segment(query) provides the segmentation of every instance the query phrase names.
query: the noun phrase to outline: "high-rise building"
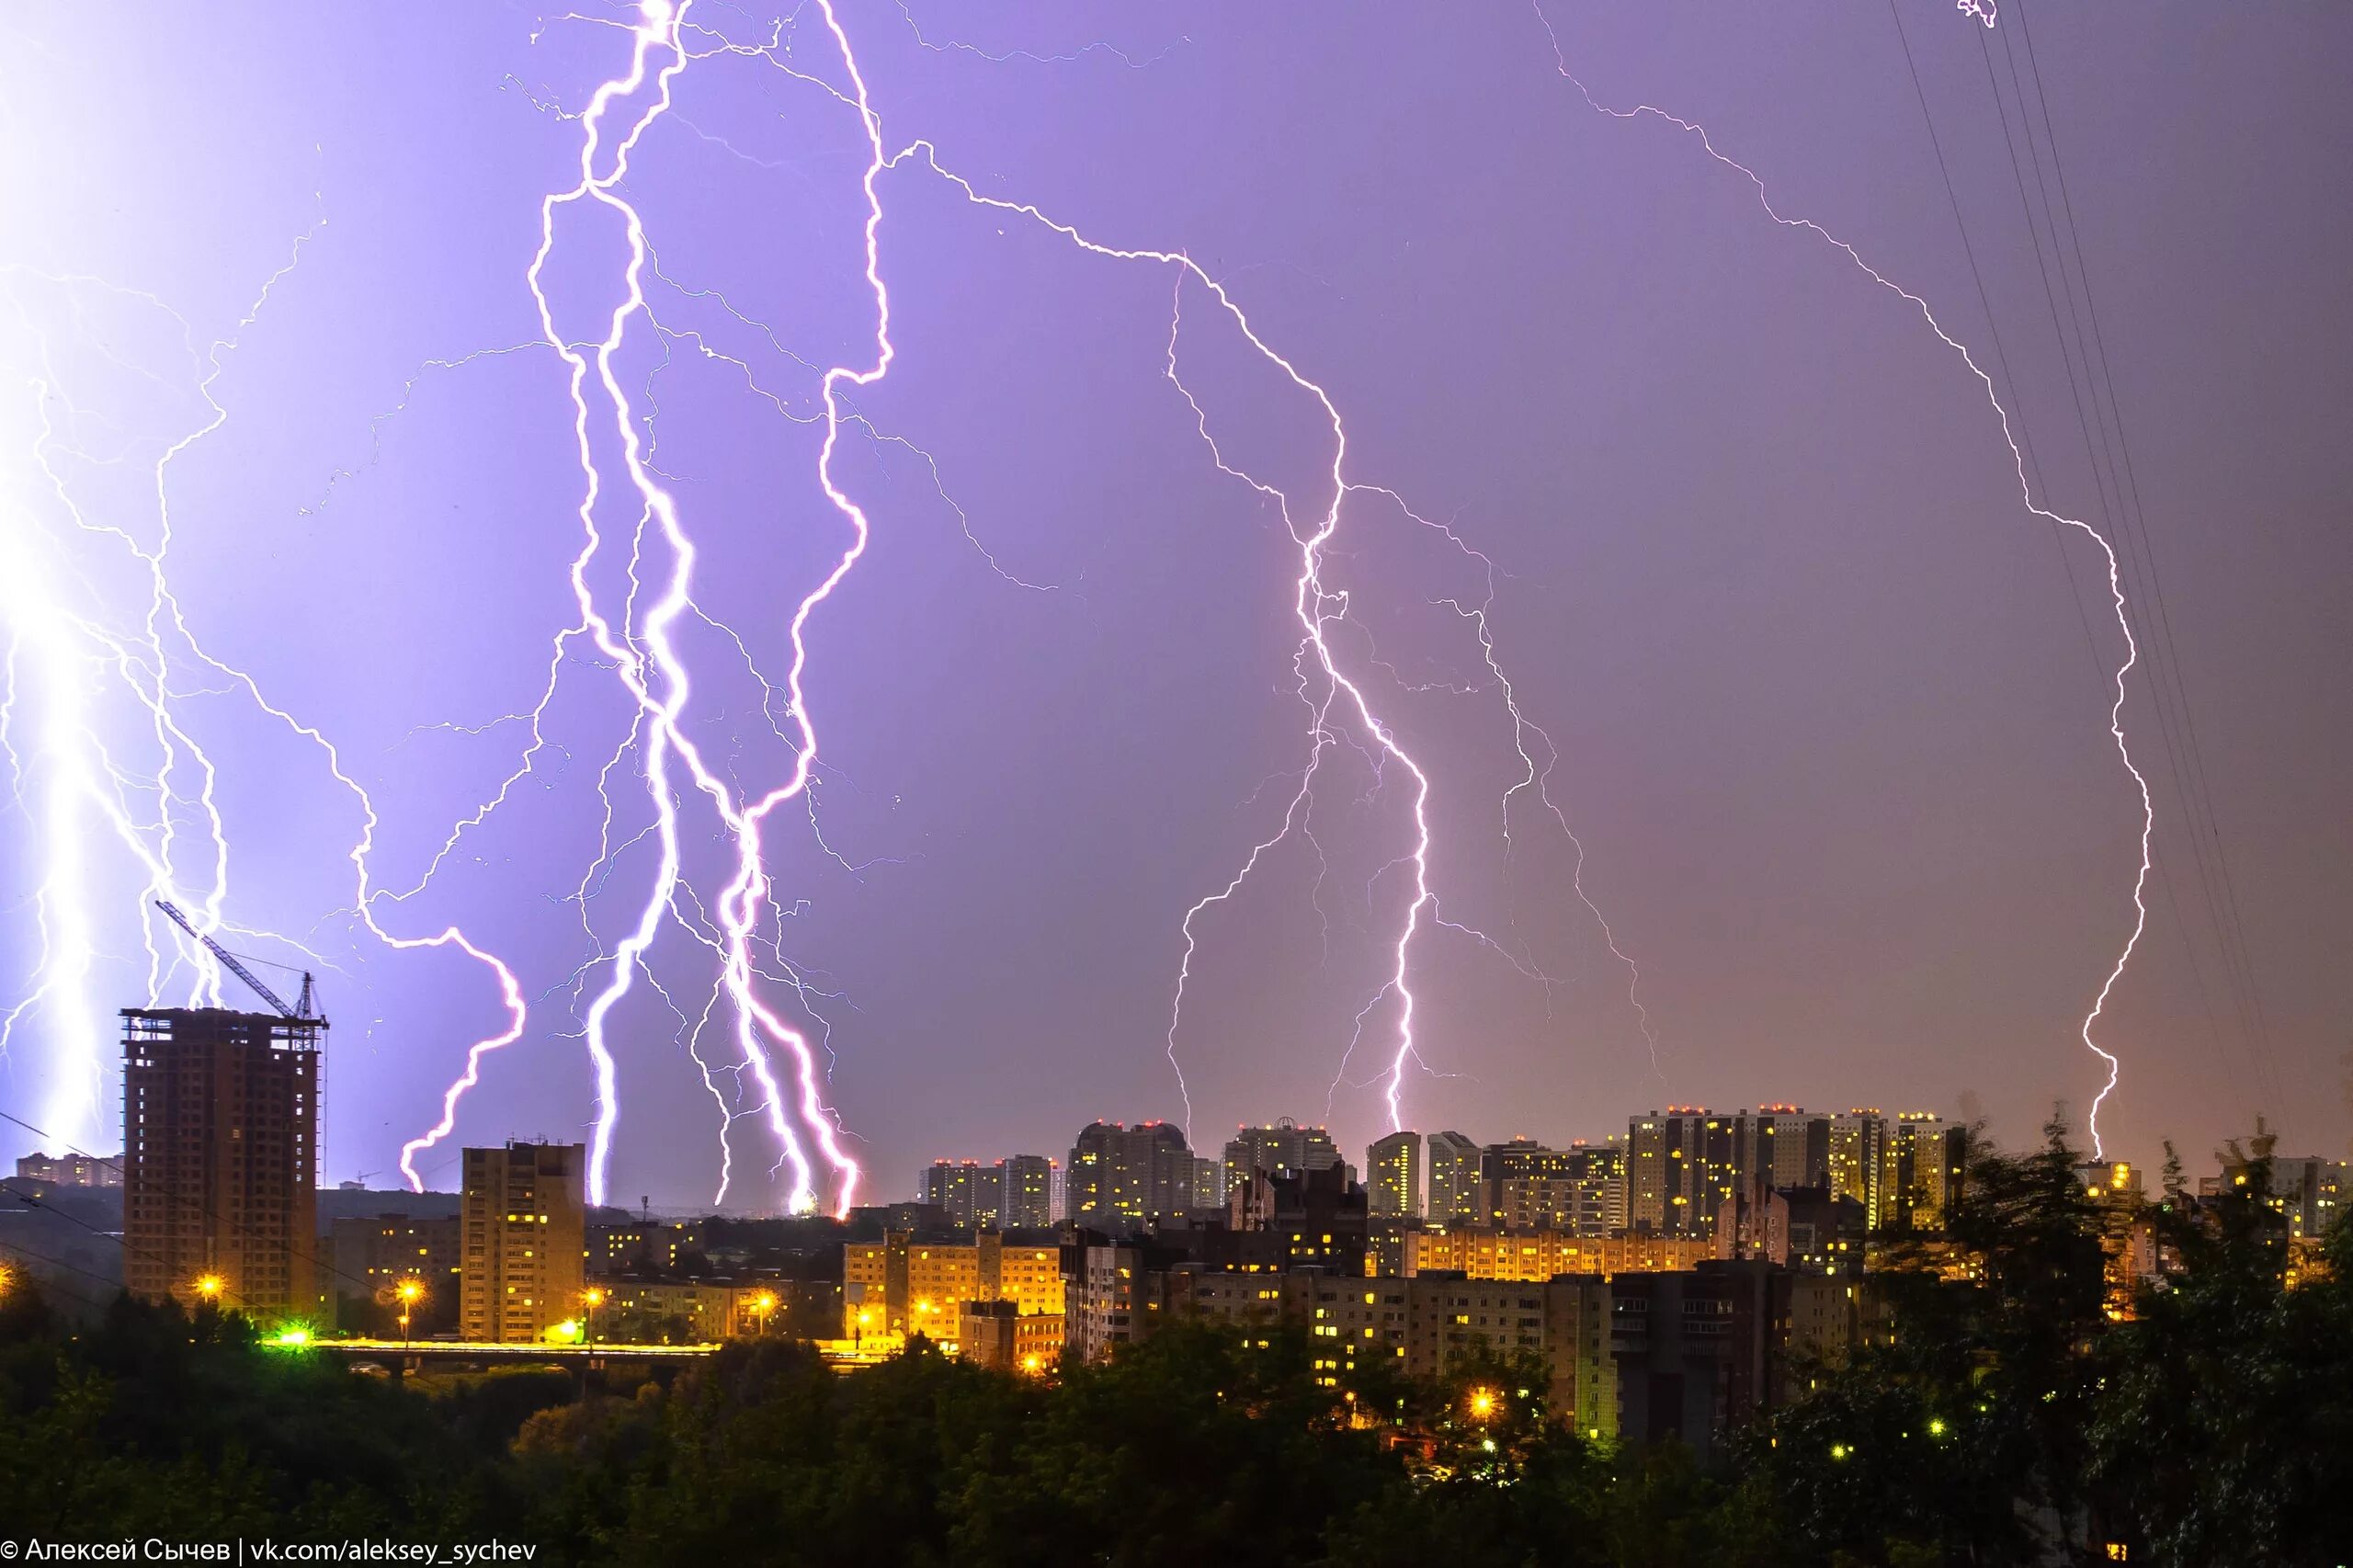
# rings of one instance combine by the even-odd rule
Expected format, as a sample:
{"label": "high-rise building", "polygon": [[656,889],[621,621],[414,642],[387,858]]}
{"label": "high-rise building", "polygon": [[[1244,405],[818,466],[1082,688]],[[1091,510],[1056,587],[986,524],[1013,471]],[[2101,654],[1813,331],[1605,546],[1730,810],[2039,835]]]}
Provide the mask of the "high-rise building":
{"label": "high-rise building", "polygon": [[1001,1228],[1005,1208],[1006,1163],[982,1166],[978,1162],[938,1160],[924,1170],[920,1201],[942,1210],[949,1224],[960,1229],[984,1228]]}
{"label": "high-rise building", "polygon": [[1863,1205],[1867,1227],[1874,1233],[1893,1228],[1897,1222],[1903,1187],[1896,1143],[1886,1118],[1875,1108],[1857,1108],[1829,1119],[1828,1185],[1836,1192]]}
{"label": "high-rise building", "polygon": [[1968,1130],[1927,1112],[1900,1113],[1893,1127],[1898,1186],[1894,1210],[1903,1229],[1931,1233],[1944,1229],[1946,1212],[1961,1189],[1968,1152]]}
{"label": "high-rise building", "polygon": [[460,1334],[467,1342],[534,1343],[561,1323],[579,1320],[584,1282],[585,1149],[583,1145],[510,1142],[501,1148],[466,1148],[462,1154],[461,1241]]}
{"label": "high-rise building", "polygon": [[1226,1195],[1225,1169],[1222,1161],[1204,1156],[1196,1156],[1193,1161],[1193,1208],[1203,1212],[1216,1211],[1224,1206]]}
{"label": "high-rise building", "polygon": [[1482,1217],[1479,1187],[1481,1147],[1459,1131],[1449,1131],[1430,1134],[1427,1139],[1427,1219],[1432,1225],[1444,1227],[1481,1223]]}
{"label": "high-rise building", "polygon": [[1066,1180],[1068,1218],[1079,1224],[1110,1233],[1150,1227],[1164,1220],[1180,1218],[1193,1210],[1194,1157],[1180,1129],[1160,1120],[1133,1125],[1097,1121],[1081,1131],[1072,1149]]}
{"label": "high-rise building", "polygon": [[1418,1217],[1423,1211],[1421,1134],[1409,1131],[1398,1131],[1372,1143],[1368,1150],[1366,1171],[1371,1211],[1376,1214]]}
{"label": "high-rise building", "polygon": [[137,1297],[192,1303],[207,1298],[267,1320],[311,1319],[320,1313],[315,1206],[318,1071],[324,1019],[205,1009],[123,1009],[124,1285]]}
{"label": "high-rise building", "polygon": [[1737,1138],[1739,1168],[1751,1198],[1765,1190],[1824,1185],[1827,1178],[1829,1119],[1807,1114],[1801,1107],[1785,1104],[1761,1105],[1755,1113],[1740,1112]]}
{"label": "high-rise building", "polygon": [[985,1165],[974,1161],[937,1160],[921,1173],[918,1185],[919,1201],[942,1212],[948,1224],[958,1229],[1044,1228],[1055,1224],[1054,1192],[1058,1169],[1053,1162],[1042,1155],[1015,1155]]}
{"label": "high-rise building", "polygon": [[1004,1199],[1002,1224],[1005,1229],[1030,1229],[1050,1227],[1055,1223],[1058,1212],[1054,1199],[1061,1168],[1044,1155],[1018,1154],[1001,1162]]}
{"label": "high-rise building", "polygon": [[1675,1107],[1630,1119],[1627,1152],[1628,1225],[1647,1233],[1705,1236],[1713,1234],[1719,1211],[1725,1203],[1752,1204],[1777,1187],[1820,1185],[1828,1178],[1833,1121],[1789,1105],[1766,1105],[1757,1109],[1719,1114],[1699,1107]]}
{"label": "high-rise building", "polygon": [[1733,1119],[1697,1107],[1669,1107],[1666,1110],[1630,1118],[1626,1161],[1628,1227],[1643,1234],[1712,1237],[1719,1204],[1737,1187],[1737,1129]]}
{"label": "high-rise building", "polygon": [[1223,1192],[1230,1194],[1245,1184],[1252,1171],[1262,1171],[1270,1176],[1295,1175],[1305,1170],[1320,1170],[1342,1164],[1342,1159],[1327,1131],[1320,1126],[1303,1127],[1286,1116],[1272,1125],[1239,1128],[1235,1138],[1228,1142],[1223,1150]]}
{"label": "high-rise building", "polygon": [[1565,1150],[1554,1150],[1524,1138],[1485,1147],[1480,1156],[1480,1210],[1482,1224],[1510,1231],[1556,1231],[1574,1235],[1603,1236],[1625,1229],[1624,1165],[1622,1150],[1613,1145],[1594,1146],[1581,1142]]}

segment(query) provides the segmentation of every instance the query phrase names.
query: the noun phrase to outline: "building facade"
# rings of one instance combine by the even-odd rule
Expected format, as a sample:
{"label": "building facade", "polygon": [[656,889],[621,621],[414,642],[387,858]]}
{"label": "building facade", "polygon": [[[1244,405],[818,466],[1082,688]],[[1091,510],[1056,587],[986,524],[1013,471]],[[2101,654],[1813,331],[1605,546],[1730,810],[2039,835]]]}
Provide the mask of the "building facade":
{"label": "building facade", "polygon": [[1006,1204],[1006,1169],[1003,1162],[988,1166],[971,1160],[957,1161],[940,1160],[933,1162],[922,1174],[919,1200],[942,1211],[949,1225],[960,1229],[1001,1229]]}
{"label": "building facade", "polygon": [[1949,1204],[1960,1196],[1964,1180],[1968,1151],[1968,1129],[1927,1112],[1899,1113],[1893,1127],[1898,1189],[1894,1206],[1897,1227],[1916,1232],[1941,1232]]}
{"label": "building facade", "polygon": [[960,1308],[966,1302],[1008,1301],[1019,1315],[1061,1314],[1064,1307],[1064,1285],[1060,1245],[1007,1244],[999,1234],[983,1231],[970,1243],[926,1243],[905,1233],[891,1233],[881,1243],[847,1243],[843,1257],[843,1338],[920,1333],[938,1340],[952,1340],[958,1331]]}
{"label": "building facade", "polygon": [[314,1321],[323,1310],[315,1218],[319,1063],[325,1020],[207,1009],[123,1009],[124,1279],[130,1292],[145,1300],[212,1301],[267,1321]]}
{"label": "building facade", "polygon": [[559,1324],[580,1321],[585,1286],[585,1145],[510,1142],[500,1148],[466,1148],[462,1154],[461,1238],[460,1335],[466,1341],[511,1344],[538,1342]]}
{"label": "building facade", "polygon": [[1610,1356],[1608,1285],[1596,1278],[1517,1283],[1448,1277],[1339,1278],[1297,1272],[1275,1276],[1180,1270],[1167,1276],[1167,1310],[1241,1327],[1280,1323],[1307,1328],[1316,1379],[1333,1386],[1378,1363],[1419,1379],[1444,1379],[1465,1358],[1483,1352],[1529,1353],[1548,1368],[1547,1403],[1553,1418],[1601,1437],[1616,1430],[1614,1365]]}
{"label": "building facade", "polygon": [[1244,1185],[1255,1170],[1277,1176],[1341,1165],[1344,1162],[1327,1130],[1319,1126],[1302,1126],[1287,1117],[1268,1126],[1242,1127],[1223,1149],[1223,1191],[1230,1194]]}
{"label": "building facade", "polygon": [[1434,1226],[1477,1225],[1482,1218],[1479,1187],[1481,1147],[1459,1131],[1449,1131],[1430,1134],[1427,1141],[1427,1221]]}
{"label": "building facade", "polygon": [[1715,1238],[1647,1236],[1640,1234],[1588,1238],[1554,1232],[1508,1233],[1487,1228],[1464,1228],[1450,1231],[1411,1233],[1405,1237],[1406,1274],[1459,1273],[1473,1279],[1537,1282],[1569,1274],[1608,1276],[1622,1272],[1688,1270],[1716,1255]]}
{"label": "building facade", "polygon": [[1863,1205],[1868,1230],[1875,1233],[1896,1228],[1900,1216],[1903,1181],[1896,1144],[1888,1119],[1877,1109],[1856,1108],[1830,1119],[1827,1182],[1834,1191]]}
{"label": "building facade", "polygon": [[334,1219],[330,1224],[325,1256],[331,1264],[333,1292],[389,1304],[403,1281],[413,1280],[424,1287],[425,1299],[413,1309],[419,1334],[456,1320],[460,1288],[461,1221],[459,1216],[415,1216],[393,1213]]}
{"label": "building facade", "polygon": [[1058,1365],[1063,1344],[1063,1317],[1060,1312],[1022,1314],[1010,1301],[966,1302],[961,1309],[957,1344],[960,1356],[981,1365],[1033,1375],[1048,1372]]}
{"label": "building facade", "polygon": [[1372,1214],[1415,1218],[1423,1214],[1423,1140],[1417,1132],[1401,1130],[1373,1142],[1368,1149],[1365,1179]]}
{"label": "building facade", "polygon": [[71,1153],[53,1156],[39,1153],[19,1157],[15,1165],[17,1179],[66,1187],[119,1188],[124,1185],[121,1161]]}
{"label": "building facade", "polygon": [[1483,1149],[1480,1163],[1480,1223],[1503,1230],[1553,1231],[1596,1238],[1626,1230],[1626,1191],[1623,1150],[1613,1145],[1594,1146],[1581,1142],[1558,1151],[1524,1139]]}
{"label": "building facade", "polygon": [[1061,1169],[1058,1164],[1040,1154],[1017,1154],[1001,1162],[1005,1204],[1001,1225],[1006,1229],[1046,1229],[1056,1224],[1060,1211],[1057,1200]]}
{"label": "building facade", "polygon": [[1153,1121],[1129,1126],[1097,1121],[1080,1131],[1071,1153],[1066,1179],[1068,1219],[1080,1225],[1107,1232],[1128,1231],[1185,1217],[1195,1210],[1193,1156],[1181,1131],[1170,1123]]}

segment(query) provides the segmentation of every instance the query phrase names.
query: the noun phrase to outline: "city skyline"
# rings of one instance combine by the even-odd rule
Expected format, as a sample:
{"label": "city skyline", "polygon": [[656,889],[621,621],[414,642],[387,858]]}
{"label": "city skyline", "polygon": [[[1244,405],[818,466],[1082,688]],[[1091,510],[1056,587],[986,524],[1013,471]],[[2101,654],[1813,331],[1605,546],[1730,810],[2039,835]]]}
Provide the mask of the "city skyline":
{"label": "city skyline", "polygon": [[[566,17],[285,18],[253,47],[199,18],[12,17],[6,94],[77,148],[76,167],[10,155],[0,352],[11,812],[0,839],[0,974],[13,1153],[113,1150],[117,1010],[258,1002],[150,907],[164,900],[256,968],[312,972],[335,1028],[318,1100],[319,1182],[401,1171],[450,1191],[462,1147],[577,1142],[603,1201],[766,1211],[882,1200],[943,1152],[1063,1158],[1074,1127],[1160,1118],[1215,1160],[1226,1123],[1325,1125],[1350,1165],[1392,1124],[1563,1142],[1677,1104],[1928,1111],[2022,1142],[2056,1103],[2081,1127],[2116,1055],[2107,1152],[2154,1168],[2168,1139],[2192,1165],[2264,1115],[2290,1148],[2336,1159],[2353,1147],[2353,989],[2333,936],[2353,871],[2342,810],[2343,531],[2347,210],[2306,196],[2352,148],[2330,105],[2353,20],[2281,10],[2219,19],[2108,3],[1987,26],[1940,3],[1874,16],[1527,13],[1383,25],[1334,12],[811,7],[754,26],[691,4]],[[2108,562],[2075,517],[2117,541],[2129,645],[2101,590]],[[2152,790],[2154,863],[2141,884],[2139,776]]]}

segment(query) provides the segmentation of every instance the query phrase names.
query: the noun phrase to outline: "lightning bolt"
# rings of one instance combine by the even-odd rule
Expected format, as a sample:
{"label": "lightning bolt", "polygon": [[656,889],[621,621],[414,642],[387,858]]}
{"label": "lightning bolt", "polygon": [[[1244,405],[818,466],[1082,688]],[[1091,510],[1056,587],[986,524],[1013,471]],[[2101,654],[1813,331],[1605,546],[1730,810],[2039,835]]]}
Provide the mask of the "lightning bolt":
{"label": "lightning bolt", "polygon": [[[210,416],[165,448],[153,467],[157,538],[151,548],[123,527],[88,518],[76,502],[58,458],[107,461],[59,442],[50,405],[58,399],[53,370],[30,383],[41,426],[30,449],[54,498],[75,531],[108,541],[146,585],[146,609],[136,631],[119,631],[67,609],[63,563],[28,513],[11,507],[0,541],[6,591],[0,608],[11,630],[8,699],[0,723],[13,736],[20,658],[35,663],[46,783],[45,871],[37,895],[40,982],[0,1024],[0,1041],[32,1007],[46,1006],[65,1032],[50,1116],[73,1137],[95,1135],[101,1070],[92,1007],[81,991],[94,959],[91,874],[81,847],[92,819],[103,822],[145,872],[141,926],[148,960],[148,1002],[157,1002],[178,959],[165,960],[145,905],[155,899],[186,897],[176,862],[179,812],[193,810],[201,819],[212,869],[195,899],[200,930],[228,931],[222,913],[229,892],[229,835],[215,796],[221,770],[176,709],[178,699],[218,692],[178,686],[176,649],[324,754],[330,771],[359,801],[365,825],[350,857],[358,876],[356,913],[375,936],[397,950],[455,946],[495,971],[509,1012],[509,1028],[475,1046],[469,1060],[520,1036],[525,1013],[513,972],[454,926],[428,937],[400,937],[377,923],[368,861],[380,817],[326,736],[267,699],[253,676],[211,653],[196,634],[169,583],[171,464],[227,423],[229,410],[211,392],[231,354],[321,226],[322,218],[267,281],[232,333],[210,345],[195,391]],[[104,689],[91,679],[92,665],[109,667],[143,718],[160,760],[148,776],[118,760],[101,735]],[[74,277],[48,282],[105,290],[166,314],[193,349],[193,330],[157,296],[94,278]],[[221,1005],[220,975],[209,954],[199,954],[189,1004]],[[191,767],[199,776],[191,792],[174,777]],[[40,337],[20,301],[19,323]]]}
{"label": "lightning bolt", "polygon": [[[1163,374],[1183,399],[1215,468],[1274,503],[1299,553],[1291,608],[1302,636],[1292,662],[1309,720],[1305,759],[1280,820],[1269,835],[1254,843],[1236,873],[1188,908],[1179,924],[1182,949],[1165,1044],[1190,1119],[1191,1102],[1176,1050],[1198,947],[1197,921],[1211,909],[1233,898],[1267,855],[1306,825],[1322,760],[1333,745],[1368,741],[1376,770],[1394,765],[1409,780],[1411,829],[1406,848],[1384,869],[1409,868],[1409,888],[1386,943],[1386,973],[1356,1017],[1359,1037],[1366,1018],[1388,1004],[1395,1012],[1381,1090],[1392,1129],[1404,1126],[1403,1091],[1408,1067],[1425,1066],[1415,1032],[1418,1000],[1413,988],[1411,960],[1416,938],[1435,919],[1431,777],[1333,645],[1333,630],[1347,617],[1348,593],[1326,580],[1326,559],[1352,494],[1387,497],[1420,526],[1434,527],[1386,489],[1350,478],[1349,433],[1332,393],[1267,341],[1227,287],[1182,251],[1105,244],[1028,203],[987,195],[943,164],[934,143],[918,138],[891,156],[890,166],[916,160],[976,206],[1024,218],[1088,254],[1109,260],[1159,265],[1174,271],[1176,289]],[[1180,373],[1177,354],[1186,288],[1199,289],[1260,358],[1316,403],[1331,434],[1330,502],[1302,517],[1286,493],[1230,462],[1212,432],[1208,413]],[[1506,794],[1506,819],[1510,795],[1533,787],[1564,829],[1567,820],[1542,792],[1554,758],[1548,741],[1541,763],[1525,748],[1528,735],[1542,735],[1524,716],[1507,682],[1504,691],[1529,777]],[[1489,668],[1500,676],[1483,607],[1472,614]],[[1439,530],[1492,570],[1492,562],[1446,528]],[[1578,844],[1579,897],[1599,917],[1582,883],[1582,846]],[[1656,1045],[1647,1011],[1636,1001],[1645,1037]],[[1614,934],[1607,934],[1611,952],[1632,970]]]}
{"label": "lightning bolt", "polygon": [[[780,783],[753,798],[722,777],[683,724],[695,684],[674,631],[683,616],[702,614],[691,597],[698,551],[674,496],[653,468],[641,416],[616,365],[633,321],[653,321],[644,289],[652,255],[642,216],[624,192],[632,153],[652,125],[673,107],[676,81],[693,61],[715,53],[757,53],[782,66],[768,51],[725,43],[699,55],[684,41],[690,5],[646,0],[632,28],[629,70],[599,84],[583,114],[577,182],[542,199],[540,245],[525,276],[546,337],[566,366],[583,489],[577,513],[584,542],[568,573],[582,633],[602,653],[637,708],[630,745],[640,737],[658,864],[582,1021],[596,1090],[587,1176],[590,1201],[601,1202],[622,1107],[609,1022],[642,974],[668,1001],[646,957],[660,931],[676,919],[714,950],[737,1053],[762,1096],[756,1109],[791,1170],[790,1207],[803,1211],[816,1205],[815,1168],[801,1136],[806,1131],[824,1161],[837,1212],[853,1205],[860,1172],[824,1095],[813,1042],[763,997],[753,947],[774,892],[763,839],[770,815],[810,793],[819,746],[806,690],[808,623],[864,554],[870,528],[865,513],[836,482],[833,466],[845,422],[842,390],[878,382],[891,366],[888,293],[880,275],[877,234],[882,213],[872,185],[883,167],[879,126],[838,19],[824,14],[848,70],[855,96],[824,90],[858,109],[874,154],[865,177],[867,278],[876,301],[878,353],[871,366],[834,366],[823,374],[824,435],[817,460],[817,483],[850,528],[850,540],[824,577],[799,601],[786,626],[792,653],[780,690],[792,730],[790,770]],[[573,345],[559,332],[545,279],[562,211],[593,202],[620,220],[628,246],[620,298],[597,341]],[[602,604],[590,574],[608,544],[597,511],[608,483],[597,454],[600,408],[641,512],[667,553],[668,569],[641,607],[638,548],[629,562],[630,592],[618,618]],[[683,919],[680,823],[688,793],[701,796],[723,824],[734,867],[704,930]],[[722,1200],[733,1172],[732,1130],[736,1118],[698,1045],[711,1013],[707,1007],[687,1040],[721,1110]],[[441,1124],[408,1145],[404,1163],[449,1131],[459,1099],[475,1082],[472,1065],[449,1090]],[[581,889],[609,858],[610,801],[608,796],[607,846]]]}
{"label": "lightning bolt", "polygon": [[[1720,151],[1704,127],[1648,103],[1623,109],[1602,104],[1570,67],[1563,47],[1540,0],[1530,3],[1552,44],[1558,71],[1594,112],[1622,122],[1654,118],[1693,138],[1707,157],[1747,181],[1760,208],[1777,226],[1807,233],[1839,252],[1870,281],[1914,308],[1932,334],[1957,357],[1982,387],[2009,454],[2023,506],[2028,512],[2052,524],[2079,531],[2097,547],[2105,562],[2113,613],[2127,651],[2113,676],[2114,699],[2108,714],[2108,733],[2141,801],[2139,862],[2131,892],[2134,914],[2130,933],[2103,981],[2079,1030],[2082,1042],[2105,1066],[2105,1079],[2086,1116],[2096,1159],[2105,1155],[2098,1114],[2121,1076],[2120,1057],[2100,1044],[2094,1032],[2147,926],[2145,891],[2152,866],[2154,810],[2150,785],[2133,757],[2122,721],[2130,675],[2138,664],[2141,650],[2132,631],[2118,552],[2105,535],[2092,525],[2045,507],[2034,496],[2021,444],[1995,381],[1965,343],[1947,329],[1925,299],[1900,285],[1870,264],[1856,247],[1810,219],[1785,215],[1772,203],[1766,183],[1753,169]],[[1960,0],[1960,9],[1992,28],[1995,8],[1989,0]]]}

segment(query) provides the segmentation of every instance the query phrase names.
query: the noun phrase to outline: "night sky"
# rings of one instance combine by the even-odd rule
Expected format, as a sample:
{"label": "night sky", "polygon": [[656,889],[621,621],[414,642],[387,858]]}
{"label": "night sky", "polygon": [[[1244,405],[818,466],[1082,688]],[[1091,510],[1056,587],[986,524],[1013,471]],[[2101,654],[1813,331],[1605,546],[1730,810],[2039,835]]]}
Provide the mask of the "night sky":
{"label": "night sky", "polygon": [[[2006,0],[1991,30],[1942,0],[1870,6],[838,3],[884,147],[920,140],[982,197],[1030,204],[1104,246],[1182,252],[1339,408],[1348,437],[1339,527],[1323,562],[1340,665],[1428,775],[1434,903],[1408,954],[1419,1059],[1403,1075],[1405,1124],[1492,1140],[1621,1132],[1628,1112],[1681,1102],[1979,1114],[2028,1137],[2055,1101],[2081,1115],[2105,1071],[2077,1037],[2132,924],[2140,800],[2106,727],[2122,640],[2097,544],[2024,503],[1984,385],[1916,311],[1818,233],[1774,223],[1740,174],[1640,104],[1704,125],[1775,206],[1819,224],[1923,301],[1990,372],[2029,447],[2037,502],[2127,540],[2143,640],[2123,726],[2155,793],[2148,929],[2095,1035],[2123,1061],[2102,1121],[2109,1153],[2195,1167],[2261,1112],[2283,1151],[2344,1155],[2353,1139],[2353,11]],[[542,201],[580,176],[582,110],[630,68],[633,9],[47,6],[0,19],[0,601],[12,648],[11,807],[0,829],[1,1110],[109,1153],[119,1142],[112,1009],[190,997],[187,947],[143,908],[168,895],[220,912],[226,944],[316,971],[333,1025],[322,1177],[389,1185],[402,1149],[505,1014],[492,972],[453,948],[396,950],[353,916],[359,801],[265,700],[330,744],[379,812],[369,864],[382,927],[403,939],[455,925],[518,977],[529,1018],[417,1164],[428,1186],[457,1181],[456,1148],[511,1137],[582,1138],[596,1113],[582,1036],[658,872],[647,733],[576,620],[584,482],[565,370],[534,302]],[[880,174],[893,361],[841,391],[834,476],[872,527],[867,552],[808,623],[809,790],[770,818],[762,1004],[817,1041],[824,1096],[877,1195],[936,1155],[1060,1157],[1085,1121],[1187,1115],[1168,1049],[1182,920],[1281,827],[1311,750],[1296,671],[1299,551],[1276,502],[1214,460],[1288,495],[1308,528],[1332,504],[1332,430],[1175,266],[1090,255],[1036,222],[975,203],[918,154]],[[730,786],[757,798],[790,776],[793,607],[851,538],[818,480],[824,370],[873,368],[856,86],[816,4],[693,1],[688,47],[615,194],[640,213],[645,304],[612,358],[658,482],[697,548],[679,725]],[[1385,1130],[1398,999],[1381,985],[1412,892],[1413,780],[1339,713],[1295,830],[1192,923],[1197,943],[1175,1038],[1198,1148],[1245,1119],[1327,1120],[1352,1158]],[[679,886],[608,1028],[620,1117],[609,1193],[708,1202],[718,1185],[722,1104],[738,1114],[731,1203],[791,1197],[707,940],[733,867],[709,804],[682,789]],[[629,258],[611,209],[562,209],[540,282],[566,340],[603,335]],[[606,550],[587,570],[617,619],[672,569],[598,403]],[[1548,790],[1582,848],[1529,789],[1483,620]],[[160,669],[176,772],[130,671]],[[216,769],[222,892],[195,757]]]}

